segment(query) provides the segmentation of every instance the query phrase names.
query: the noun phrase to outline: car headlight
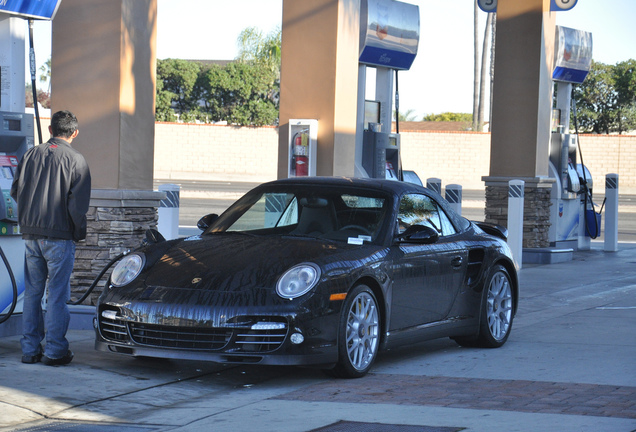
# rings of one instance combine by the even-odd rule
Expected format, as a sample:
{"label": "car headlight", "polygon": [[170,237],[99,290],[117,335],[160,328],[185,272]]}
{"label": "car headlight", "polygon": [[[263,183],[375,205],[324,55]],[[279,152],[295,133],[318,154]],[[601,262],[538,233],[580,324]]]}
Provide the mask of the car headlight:
{"label": "car headlight", "polygon": [[145,263],[145,255],[138,253],[133,253],[122,258],[115,267],[111,275],[111,281],[112,285],[119,287],[123,286],[131,282],[139,275],[143,268]]}
{"label": "car headlight", "polygon": [[304,263],[295,266],[286,271],[277,282],[276,290],[279,296],[288,299],[292,299],[303,295],[312,289],[316,285],[320,278],[321,273],[320,269],[316,264],[310,263]]}

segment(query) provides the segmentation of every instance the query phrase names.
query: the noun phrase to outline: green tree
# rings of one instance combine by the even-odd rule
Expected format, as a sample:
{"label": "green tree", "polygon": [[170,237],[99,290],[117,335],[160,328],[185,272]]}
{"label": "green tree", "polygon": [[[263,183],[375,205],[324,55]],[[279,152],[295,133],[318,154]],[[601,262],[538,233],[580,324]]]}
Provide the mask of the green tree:
{"label": "green tree", "polygon": [[177,118],[174,111],[172,107],[172,93],[163,89],[163,80],[158,73],[156,83],[155,120],[157,121],[174,122]]}
{"label": "green tree", "polygon": [[[37,99],[40,104],[43,108],[50,109],[51,107],[51,102],[50,93],[39,89],[37,91]],[[33,108],[34,106],[33,101],[33,97],[32,84],[28,82],[25,86],[25,107]]]}
{"label": "green tree", "polygon": [[405,112],[399,112],[399,121],[402,122],[408,122],[417,121],[416,119],[416,115],[414,109],[409,109]]}
{"label": "green tree", "polygon": [[602,63],[594,62],[584,82],[574,88],[573,95],[576,103],[579,132],[591,132],[608,134],[616,129],[616,119],[617,95],[614,84],[613,67]]}
{"label": "green tree", "polygon": [[203,65],[194,61],[170,59],[157,61],[157,72],[156,119],[160,121],[175,121],[177,112],[181,121],[188,122],[200,120],[207,121],[226,121],[231,124],[242,125],[255,125],[278,124],[278,103],[280,91],[281,33],[279,29],[266,36],[255,28],[251,27],[244,30],[238,38],[239,54],[237,60],[224,66],[216,65]]}
{"label": "green tree", "polygon": [[239,46],[239,53],[237,60],[247,63],[257,63],[265,66],[275,73],[277,80],[280,76],[281,56],[281,32],[280,27],[264,37],[262,32],[255,27],[248,27],[241,32],[238,38],[237,42]]}
{"label": "green tree", "polygon": [[424,116],[423,121],[442,121],[463,122],[472,122],[473,117],[472,114],[466,113],[459,113],[445,112],[440,114],[431,114]]}
{"label": "green tree", "polygon": [[613,66],[597,62],[592,62],[592,66],[584,82],[576,86],[573,91],[573,97],[576,102],[579,132],[606,134],[613,133],[622,133],[636,128],[636,61],[632,59],[627,61],[620,62]]}
{"label": "green tree", "polygon": [[[191,61],[179,59],[157,60],[157,101],[162,103],[161,107],[157,106],[160,112],[165,113],[172,109],[180,114],[185,113],[198,107],[198,95],[196,94],[195,87],[201,68],[199,63]],[[165,105],[169,100],[169,106]]]}
{"label": "green tree", "polygon": [[[254,27],[249,27],[242,31],[238,38],[237,42],[239,46],[239,54],[237,60],[249,64],[266,69],[274,75],[267,74],[271,79],[266,96],[270,100],[275,104],[277,112],[280,93],[281,46],[282,40],[282,33],[280,28],[277,28],[266,36],[261,31]],[[266,74],[264,70],[258,74]],[[278,118],[278,112],[275,117]]]}
{"label": "green tree", "polygon": [[617,95],[618,111],[618,121],[619,133],[626,132],[636,128],[636,60],[631,59],[626,61],[617,63],[614,69],[614,78]]}
{"label": "green tree", "polygon": [[202,101],[206,111],[212,121],[226,121],[231,124],[248,125],[258,125],[275,124],[278,114],[277,104],[268,97],[272,83],[275,79],[275,72],[256,64],[233,62],[224,67],[214,66],[207,69],[199,81],[202,93]]}
{"label": "green tree", "polygon": [[47,90],[46,92],[50,94],[51,90],[51,59],[49,56],[49,58],[40,68],[40,74],[39,79],[41,83],[46,83],[47,85]]}

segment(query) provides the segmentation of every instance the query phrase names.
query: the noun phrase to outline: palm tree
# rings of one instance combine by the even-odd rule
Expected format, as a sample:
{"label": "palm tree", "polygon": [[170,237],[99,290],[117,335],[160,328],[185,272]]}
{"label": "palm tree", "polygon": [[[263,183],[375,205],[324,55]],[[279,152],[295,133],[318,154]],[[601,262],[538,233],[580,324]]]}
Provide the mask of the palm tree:
{"label": "palm tree", "polygon": [[239,51],[238,60],[245,62],[257,62],[265,65],[280,76],[281,56],[281,31],[279,27],[267,36],[263,36],[262,32],[255,27],[248,27],[241,32],[238,38]]}
{"label": "palm tree", "polygon": [[[479,8],[476,0],[474,3],[474,79],[473,88],[474,92],[473,103],[473,123],[472,127],[474,131],[482,131],[485,120],[485,108],[487,93],[487,73],[489,69],[491,73],[490,86],[489,84],[490,99],[492,102],[492,74],[494,71],[494,52],[496,13],[492,12],[488,13],[485,29],[481,54],[479,52],[479,33],[478,29],[479,25],[478,14]],[[490,59],[490,69],[488,66],[488,48],[491,40]]]}
{"label": "palm tree", "polygon": [[478,1],[474,0],[474,72],[473,95],[473,119],[472,130],[478,130],[478,118],[479,84],[479,34],[478,29],[479,23],[478,14],[479,10],[478,5]]}
{"label": "palm tree", "polygon": [[41,75],[40,73],[39,79],[41,83],[46,83],[48,80],[48,86],[47,91],[50,95],[51,89],[51,58],[49,58],[40,68]]}

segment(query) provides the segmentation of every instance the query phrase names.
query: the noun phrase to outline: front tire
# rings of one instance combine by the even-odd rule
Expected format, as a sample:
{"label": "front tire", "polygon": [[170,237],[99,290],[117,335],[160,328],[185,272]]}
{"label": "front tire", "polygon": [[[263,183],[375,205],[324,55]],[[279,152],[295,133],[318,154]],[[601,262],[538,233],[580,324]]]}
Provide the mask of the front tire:
{"label": "front tire", "polygon": [[367,374],[377,356],[380,340],[380,318],[377,300],[371,289],[364,285],[359,285],[348,294],[343,307],[339,326],[338,341],[339,361],[330,372],[334,376],[342,378],[358,378]]}

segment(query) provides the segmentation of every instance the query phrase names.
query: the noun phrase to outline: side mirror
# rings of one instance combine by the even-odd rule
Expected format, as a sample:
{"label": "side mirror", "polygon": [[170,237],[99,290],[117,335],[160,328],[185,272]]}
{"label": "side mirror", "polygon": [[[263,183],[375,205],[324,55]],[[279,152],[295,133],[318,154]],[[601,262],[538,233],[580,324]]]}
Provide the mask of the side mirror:
{"label": "side mirror", "polygon": [[145,243],[148,244],[155,244],[166,241],[164,237],[158,230],[154,229],[148,229],[145,233],[146,238],[145,239]]}
{"label": "side mirror", "polygon": [[210,226],[217,220],[219,216],[216,214],[208,214],[204,216],[197,222],[197,226],[201,231],[205,231]]}
{"label": "side mirror", "polygon": [[406,229],[403,233],[397,236],[397,240],[404,243],[427,244],[431,244],[437,242],[439,238],[439,233],[433,228],[428,226],[422,225],[412,225]]}

